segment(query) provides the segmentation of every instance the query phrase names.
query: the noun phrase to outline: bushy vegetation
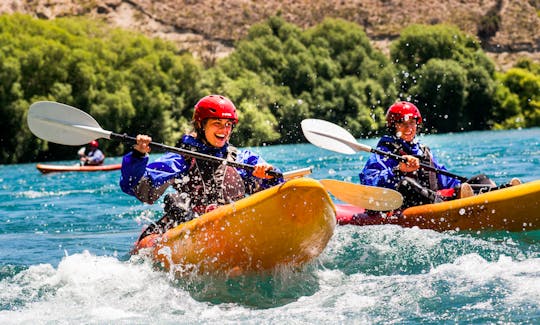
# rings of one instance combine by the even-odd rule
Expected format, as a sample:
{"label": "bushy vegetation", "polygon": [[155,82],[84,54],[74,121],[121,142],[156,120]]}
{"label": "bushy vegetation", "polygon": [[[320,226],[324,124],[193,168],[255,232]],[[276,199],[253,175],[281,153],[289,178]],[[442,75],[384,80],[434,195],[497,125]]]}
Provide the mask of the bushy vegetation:
{"label": "bushy vegetation", "polygon": [[[279,137],[273,135],[265,139],[279,138],[281,142],[296,142],[303,139],[299,126],[302,119],[312,117],[330,120],[347,126],[353,133],[368,135],[377,130],[383,125],[384,108],[393,101],[397,92],[393,80],[395,71],[384,56],[372,48],[366,35],[358,25],[340,20],[327,19],[317,27],[303,31],[279,18],[272,18],[266,22],[252,27],[247,38],[238,44],[234,53],[218,64],[210,73],[222,75],[217,85],[215,76],[206,78],[206,88],[227,91],[242,113],[244,104],[249,103],[256,106],[260,113],[265,115],[262,119],[279,131]],[[264,137],[250,139],[242,137],[237,140],[244,144],[258,144],[265,141]],[[261,127],[250,120],[243,119],[239,129]]]}
{"label": "bushy vegetation", "polygon": [[[0,163],[10,163],[73,156],[73,148],[49,144],[31,135],[26,125],[26,114],[30,103],[42,100],[58,101],[80,108],[96,118],[104,129],[133,134],[142,130],[160,140],[173,138],[181,125],[189,121],[189,114],[184,108],[199,96],[197,92],[201,71],[200,64],[188,54],[179,55],[170,43],[151,39],[126,31],[111,29],[100,23],[79,18],[44,21],[21,15],[0,16],[0,108],[4,126],[0,131],[1,146]],[[124,147],[115,143],[104,143],[105,151],[112,155],[123,154]]]}
{"label": "bushy vegetation", "polygon": [[509,70],[498,78],[502,83],[502,87],[508,96],[500,95],[502,101],[511,101],[510,105],[501,105],[499,109],[493,112],[500,115],[494,127],[498,129],[509,128],[524,128],[540,126],[540,64],[531,62],[530,60],[522,60],[513,68]]}
{"label": "bushy vegetation", "polygon": [[[304,142],[299,126],[302,119],[311,117],[325,119],[346,127],[357,137],[372,136],[384,131],[384,114],[387,107],[397,99],[414,101],[424,113],[427,131],[443,132],[497,128],[532,127],[540,125],[540,69],[537,63],[524,61],[504,74],[497,74],[492,63],[481,49],[476,39],[450,26],[414,26],[407,28],[393,44],[390,58],[373,48],[362,28],[356,24],[336,19],[327,19],[317,26],[303,30],[276,17],[252,27],[248,36],[237,44],[232,54],[208,69],[188,53],[179,53],[171,43],[118,29],[112,29],[101,23],[80,18],[69,18],[44,21],[21,15],[0,15],[0,112],[4,125],[0,132],[0,163],[9,163],[74,158],[74,148],[47,143],[33,136],[26,125],[26,114],[31,103],[42,99],[63,102],[86,111],[96,119],[104,129],[134,135],[141,133],[151,134],[155,141],[172,145],[188,129],[193,106],[200,97],[210,93],[219,93],[230,97],[239,109],[241,122],[235,131],[233,141],[238,146]],[[122,144],[101,142],[108,155],[122,155],[126,149]]]}

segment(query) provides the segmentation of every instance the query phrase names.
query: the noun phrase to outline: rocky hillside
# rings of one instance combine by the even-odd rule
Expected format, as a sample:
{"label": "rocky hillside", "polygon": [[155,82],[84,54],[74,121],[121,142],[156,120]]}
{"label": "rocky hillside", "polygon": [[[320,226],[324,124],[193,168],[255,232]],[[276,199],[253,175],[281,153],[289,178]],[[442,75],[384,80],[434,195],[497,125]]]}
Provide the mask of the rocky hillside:
{"label": "rocky hillside", "polygon": [[350,0],[346,1],[306,0],[295,1],[287,0],[271,1],[237,0],[42,0],[3,0],[0,4],[0,13],[21,12],[45,19],[67,16],[89,16],[103,19],[115,26],[140,31],[150,36],[162,37],[177,43],[180,49],[187,49],[209,62],[230,52],[233,48],[234,42],[244,36],[251,25],[274,15],[279,15],[288,21],[304,28],[320,23],[326,17],[339,17],[362,25],[376,47],[386,52],[390,41],[396,38],[403,27],[413,23],[431,24],[448,23],[456,25],[464,31],[479,36],[486,51],[499,65],[500,69],[506,69],[520,57],[528,57],[540,61],[540,0],[449,0],[429,1],[407,0]]}

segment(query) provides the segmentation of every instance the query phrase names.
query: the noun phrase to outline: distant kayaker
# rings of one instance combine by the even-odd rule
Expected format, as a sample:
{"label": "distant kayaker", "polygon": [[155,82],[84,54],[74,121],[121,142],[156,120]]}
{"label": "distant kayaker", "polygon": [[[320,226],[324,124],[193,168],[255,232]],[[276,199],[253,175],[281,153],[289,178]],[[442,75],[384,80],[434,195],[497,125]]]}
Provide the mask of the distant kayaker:
{"label": "distant kayaker", "polygon": [[[496,184],[484,175],[478,175],[463,183],[455,178],[431,171],[420,169],[420,163],[442,170],[446,170],[445,166],[439,163],[429,147],[420,143],[416,137],[418,128],[422,125],[422,117],[418,108],[410,102],[402,101],[389,106],[386,116],[387,130],[389,134],[382,137],[377,144],[377,149],[399,155],[406,158],[407,162],[399,162],[395,159],[373,153],[369,158],[360,174],[360,182],[365,185],[383,187],[397,190],[404,196],[403,208],[412,206],[471,196],[475,194],[470,184],[484,184],[486,188],[496,187]],[[515,185],[521,183],[518,179],[513,179],[509,185]]]}
{"label": "distant kayaker", "polygon": [[140,201],[152,204],[161,197],[170,185],[177,191],[167,194],[164,198],[164,215],[158,222],[151,225],[144,231],[140,238],[154,232],[162,232],[180,223],[188,221],[215,208],[235,201],[255,192],[284,182],[282,178],[275,178],[265,173],[275,168],[257,154],[249,150],[239,150],[229,143],[230,136],[238,122],[238,115],[234,104],[226,97],[219,95],[208,95],[199,100],[195,106],[192,121],[193,131],[183,136],[177,145],[178,147],[225,159],[254,166],[253,172],[232,167],[217,161],[190,158],[171,152],[165,154],[153,162],[149,163],[149,157],[151,137],[141,134],[137,135],[133,150],[123,157],[121,172],[120,186],[125,193],[137,197]]}
{"label": "distant kayaker", "polygon": [[88,144],[88,148],[84,147],[78,150],[78,154],[80,158],[80,166],[95,166],[102,165],[105,159],[105,155],[103,153],[99,148],[99,144],[95,139]]}

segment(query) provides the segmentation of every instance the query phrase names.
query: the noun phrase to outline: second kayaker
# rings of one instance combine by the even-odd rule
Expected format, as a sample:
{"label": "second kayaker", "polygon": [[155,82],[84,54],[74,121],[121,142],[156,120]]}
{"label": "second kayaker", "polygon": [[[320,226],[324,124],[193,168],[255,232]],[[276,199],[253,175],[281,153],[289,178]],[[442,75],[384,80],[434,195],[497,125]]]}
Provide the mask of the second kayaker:
{"label": "second kayaker", "polygon": [[[374,153],[370,156],[359,176],[361,184],[389,188],[399,191],[404,197],[403,207],[440,202],[446,200],[471,196],[483,189],[488,190],[521,183],[518,179],[512,179],[510,183],[497,187],[495,183],[486,176],[482,174],[473,177],[463,183],[458,179],[432,171],[421,169],[420,164],[428,165],[440,170],[446,170],[445,166],[439,163],[436,157],[432,152],[429,147],[419,142],[417,138],[417,131],[423,121],[419,109],[412,103],[405,101],[400,101],[391,105],[387,111],[386,118],[388,135],[384,135],[377,144],[377,149],[404,157],[407,162],[399,162],[398,160]],[[473,187],[469,184],[478,184],[482,185]]]}

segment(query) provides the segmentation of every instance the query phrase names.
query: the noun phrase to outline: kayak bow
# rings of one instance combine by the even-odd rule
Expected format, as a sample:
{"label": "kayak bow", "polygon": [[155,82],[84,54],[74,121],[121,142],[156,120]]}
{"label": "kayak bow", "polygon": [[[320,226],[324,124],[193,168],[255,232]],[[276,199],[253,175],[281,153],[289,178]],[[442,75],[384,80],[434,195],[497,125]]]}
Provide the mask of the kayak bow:
{"label": "kayak bow", "polygon": [[195,219],[169,230],[162,235],[151,235],[145,237],[135,245],[134,252],[146,252],[167,270],[173,270],[180,273],[191,272],[206,274],[238,275],[275,270],[282,267],[301,267],[313,260],[324,250],[332,235],[336,224],[335,208],[325,189],[318,181],[307,178],[297,178],[257,193],[233,203],[218,208]]}

